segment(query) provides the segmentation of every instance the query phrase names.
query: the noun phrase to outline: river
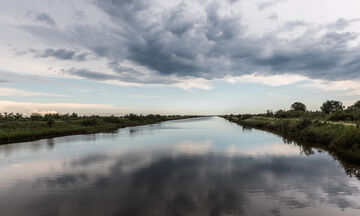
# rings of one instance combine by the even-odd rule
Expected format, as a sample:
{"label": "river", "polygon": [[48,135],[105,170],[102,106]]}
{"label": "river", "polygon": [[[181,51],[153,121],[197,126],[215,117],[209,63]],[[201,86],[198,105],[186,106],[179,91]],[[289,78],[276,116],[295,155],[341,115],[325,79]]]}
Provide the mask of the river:
{"label": "river", "polygon": [[224,215],[285,215],[289,216],[322,215],[360,215],[360,180],[345,173],[343,167],[326,152],[314,150],[311,155],[301,147],[293,143],[285,143],[281,137],[264,131],[244,128],[219,117],[202,117],[193,119],[170,121],[157,124],[120,129],[116,132],[85,135],[76,135],[0,146],[0,216],[22,215],[37,216],[53,215],[70,216],[115,215],[144,216],[207,215],[211,216]]}

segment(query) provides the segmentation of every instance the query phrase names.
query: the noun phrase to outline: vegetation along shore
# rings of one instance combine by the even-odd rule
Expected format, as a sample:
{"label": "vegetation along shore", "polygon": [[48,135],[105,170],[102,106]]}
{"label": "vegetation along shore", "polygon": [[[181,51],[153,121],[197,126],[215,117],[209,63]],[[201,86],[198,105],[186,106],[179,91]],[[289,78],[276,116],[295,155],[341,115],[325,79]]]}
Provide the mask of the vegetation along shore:
{"label": "vegetation along shore", "polygon": [[360,164],[360,101],[356,102],[355,104],[346,108],[338,101],[326,101],[321,107],[321,111],[308,111],[303,103],[297,102],[291,105],[291,110],[281,110],[274,112],[269,110],[263,114],[247,114],[231,115],[221,116],[230,121],[246,127],[255,128],[272,132],[282,136],[287,139],[305,145],[320,148],[326,150],[331,154],[338,158],[348,162]]}
{"label": "vegetation along shore", "polygon": [[92,133],[113,131],[120,128],[140,125],[151,124],[164,121],[196,117],[188,115],[184,116],[178,115],[143,115],[129,114],[121,117],[111,116],[79,116],[75,113],[71,114],[48,114],[44,115],[36,114],[26,117],[18,113],[17,114],[9,113],[0,113],[0,144],[5,144],[17,142],[30,141],[44,138],[48,138],[67,135],[80,134],[87,134]]}

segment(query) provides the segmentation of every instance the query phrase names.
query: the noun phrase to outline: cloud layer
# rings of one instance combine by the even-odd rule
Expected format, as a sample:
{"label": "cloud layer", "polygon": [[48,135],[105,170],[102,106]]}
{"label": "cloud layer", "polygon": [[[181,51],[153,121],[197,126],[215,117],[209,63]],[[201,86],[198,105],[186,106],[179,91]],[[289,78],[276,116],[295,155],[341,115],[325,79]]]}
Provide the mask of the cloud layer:
{"label": "cloud layer", "polygon": [[[335,18],[331,23],[312,23],[302,20],[280,20],[274,9],[271,16],[264,13],[286,2],[282,0],[262,1],[253,4],[259,13],[271,18],[266,22],[274,22],[271,29],[258,34],[251,34],[251,26],[243,14],[244,1],[216,1],[204,0],[192,1],[128,0],[93,0],[89,3],[81,2],[84,10],[74,10],[69,19],[59,20],[54,19],[50,11],[40,10],[32,13],[32,18],[46,25],[31,24],[19,25],[18,28],[42,40],[46,48],[31,47],[37,51],[35,57],[50,57],[59,60],[74,62],[74,64],[63,64],[60,69],[63,74],[99,81],[112,80],[129,83],[173,85],[183,80],[198,78],[209,80],[248,75],[256,73],[266,76],[283,74],[298,75],[313,79],[330,80],[360,80],[360,53],[358,43],[358,32],[348,29],[357,23],[358,19]],[[88,59],[100,61],[103,67],[92,67],[87,64]],[[88,11],[95,11],[96,20],[92,20]],[[79,66],[78,61],[84,61],[83,65]],[[73,47],[81,52],[74,51]],[[74,20],[76,16],[79,20]]]}
{"label": "cloud layer", "polygon": [[120,111],[127,107],[119,107],[110,105],[98,104],[92,104],[70,103],[42,103],[22,102],[8,101],[4,100],[0,100],[0,112],[10,112],[8,111],[23,113],[27,115],[33,113],[45,113],[60,112],[65,113],[69,111],[67,110],[72,110],[73,112],[77,112],[81,114],[85,114],[97,112],[100,110],[105,113],[111,113]]}
{"label": "cloud layer", "polygon": [[39,92],[25,91],[17,89],[10,88],[6,88],[0,87],[0,97],[17,96],[40,96],[57,97],[68,97],[67,95],[55,94],[43,92]]}

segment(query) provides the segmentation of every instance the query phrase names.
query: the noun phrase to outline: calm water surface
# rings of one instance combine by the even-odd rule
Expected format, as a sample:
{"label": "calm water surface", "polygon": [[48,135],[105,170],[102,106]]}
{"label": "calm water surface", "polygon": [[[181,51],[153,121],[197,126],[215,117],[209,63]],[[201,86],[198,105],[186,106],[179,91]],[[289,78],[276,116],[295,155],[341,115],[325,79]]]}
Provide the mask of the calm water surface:
{"label": "calm water surface", "polygon": [[165,216],[180,215],[249,215],[253,216],[262,215],[327,215],[360,215],[360,181],[347,175],[339,163],[326,153],[316,152],[308,157],[296,144],[285,144],[281,137],[258,130],[245,130],[241,127],[218,117],[204,117],[195,119],[172,121],[151,125],[121,129],[115,133],[106,133],[91,135],[80,135],[0,146],[0,216],[21,215],[38,216],[53,215],[75,216],[110,215],[148,216],[157,215]]}

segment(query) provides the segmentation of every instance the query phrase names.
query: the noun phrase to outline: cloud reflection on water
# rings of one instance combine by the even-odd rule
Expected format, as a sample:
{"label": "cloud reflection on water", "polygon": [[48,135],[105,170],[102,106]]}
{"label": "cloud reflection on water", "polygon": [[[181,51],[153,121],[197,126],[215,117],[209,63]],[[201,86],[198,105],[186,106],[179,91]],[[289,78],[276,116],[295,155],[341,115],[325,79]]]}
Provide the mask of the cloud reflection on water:
{"label": "cloud reflection on water", "polygon": [[[16,150],[0,162],[0,171],[5,178],[0,179],[0,207],[3,215],[164,215],[168,216],[175,215],[355,215],[360,209],[360,185],[357,179],[348,177],[342,168],[326,153],[316,153],[310,156],[300,155],[299,146],[281,143],[281,139],[269,134],[253,130],[243,135],[237,126],[223,122],[216,118],[205,121],[195,122],[181,122],[167,123],[176,128],[158,130],[151,127],[152,133],[140,133],[135,136],[120,134],[121,138],[99,135],[84,141],[76,137],[71,144],[54,138],[54,147],[50,149],[36,145],[38,150],[30,156],[28,150]],[[219,132],[223,136],[235,132],[233,140],[226,137],[219,139]],[[263,142],[251,140],[256,136],[264,136]],[[188,130],[191,124],[198,129]],[[215,128],[218,133],[208,133]],[[209,126],[205,131],[203,123]],[[174,135],[181,132],[181,138]],[[219,128],[226,128],[222,132]]]}

